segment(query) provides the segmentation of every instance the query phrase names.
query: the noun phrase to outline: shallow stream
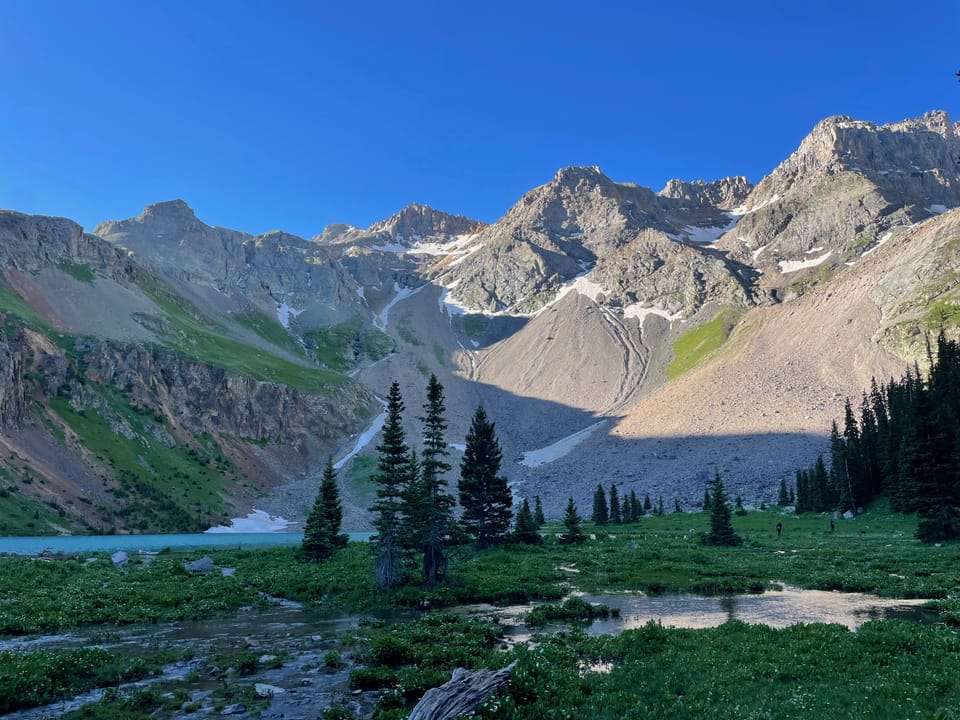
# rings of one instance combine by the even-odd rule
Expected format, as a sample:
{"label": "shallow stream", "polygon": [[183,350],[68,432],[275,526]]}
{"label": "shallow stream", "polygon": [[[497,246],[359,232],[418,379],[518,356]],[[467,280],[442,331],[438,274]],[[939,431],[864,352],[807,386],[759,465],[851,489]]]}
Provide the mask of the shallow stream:
{"label": "shallow stream", "polygon": [[[361,616],[333,616],[293,603],[286,602],[269,609],[249,609],[232,617],[158,625],[89,628],[71,633],[0,640],[0,650],[23,649],[30,650],[98,646],[133,657],[168,648],[191,651],[192,660],[167,665],[161,677],[126,686],[134,687],[167,680],[186,690],[201,709],[180,716],[194,718],[220,714],[213,708],[217,689],[223,686],[213,656],[248,649],[264,661],[251,675],[229,674],[228,682],[247,687],[261,682],[284,690],[273,696],[259,717],[289,720],[314,720],[335,698],[349,702],[360,716],[368,717],[377,693],[352,693],[347,683],[352,658],[339,639],[360,624]],[[854,630],[870,619],[899,618],[922,622],[937,622],[937,613],[921,607],[925,600],[890,599],[861,594],[803,590],[789,587],[779,591],[717,598],[688,595],[648,596],[638,593],[582,595],[583,599],[619,610],[620,616],[592,623],[585,631],[592,635],[614,634],[657,620],[665,626],[705,629],[733,619],[780,628],[797,623],[837,623]],[[535,633],[523,623],[523,616],[533,605],[502,607],[475,605],[455,608],[454,612],[495,617],[503,624],[507,646],[532,640]],[[65,703],[7,714],[3,720],[38,720],[60,716],[65,711],[99,699],[103,691],[90,692]],[[332,649],[340,652],[346,664],[332,673],[324,669],[324,655]],[[409,612],[380,618],[388,622],[416,616]],[[270,657],[282,658],[282,666],[267,670]],[[535,630],[540,633],[561,629],[560,625]]]}

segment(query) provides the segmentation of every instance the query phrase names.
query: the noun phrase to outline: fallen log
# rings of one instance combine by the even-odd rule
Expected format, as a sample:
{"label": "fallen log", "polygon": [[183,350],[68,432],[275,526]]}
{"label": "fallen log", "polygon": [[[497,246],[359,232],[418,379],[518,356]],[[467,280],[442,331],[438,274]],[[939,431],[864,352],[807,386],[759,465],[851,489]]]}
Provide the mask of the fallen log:
{"label": "fallen log", "polygon": [[471,714],[479,704],[508,684],[512,670],[516,663],[516,660],[506,667],[496,671],[485,669],[471,672],[459,667],[454,671],[450,680],[441,686],[428,690],[413,709],[407,720],[452,720],[463,715]]}

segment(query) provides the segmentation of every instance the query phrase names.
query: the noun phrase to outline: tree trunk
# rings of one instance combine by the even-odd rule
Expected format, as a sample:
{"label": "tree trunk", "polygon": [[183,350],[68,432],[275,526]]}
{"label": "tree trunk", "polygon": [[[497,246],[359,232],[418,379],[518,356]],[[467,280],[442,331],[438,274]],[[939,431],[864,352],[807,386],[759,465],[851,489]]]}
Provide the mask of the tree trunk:
{"label": "tree trunk", "polygon": [[470,715],[479,704],[508,684],[512,670],[517,662],[515,661],[505,668],[495,671],[486,669],[470,672],[460,668],[455,670],[450,681],[439,687],[428,690],[414,708],[409,716],[408,720],[452,720],[463,715]]}

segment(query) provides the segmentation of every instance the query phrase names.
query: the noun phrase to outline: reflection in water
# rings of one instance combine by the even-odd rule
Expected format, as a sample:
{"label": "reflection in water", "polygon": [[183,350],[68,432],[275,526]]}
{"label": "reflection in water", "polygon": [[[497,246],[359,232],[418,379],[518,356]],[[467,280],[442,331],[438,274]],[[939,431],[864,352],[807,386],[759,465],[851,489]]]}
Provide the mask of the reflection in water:
{"label": "reflection in water", "polygon": [[696,628],[714,627],[732,619],[779,628],[801,623],[831,623],[843,625],[854,631],[868,620],[894,618],[931,622],[936,621],[937,613],[920,607],[928,600],[918,599],[893,599],[858,593],[846,593],[788,588],[778,591],[771,591],[757,595],[743,595],[712,598],[685,595],[652,597],[633,593],[582,597],[590,603],[601,603],[620,610],[620,617],[595,622],[587,631],[592,635],[611,634],[642,626],[652,619],[667,627]]}

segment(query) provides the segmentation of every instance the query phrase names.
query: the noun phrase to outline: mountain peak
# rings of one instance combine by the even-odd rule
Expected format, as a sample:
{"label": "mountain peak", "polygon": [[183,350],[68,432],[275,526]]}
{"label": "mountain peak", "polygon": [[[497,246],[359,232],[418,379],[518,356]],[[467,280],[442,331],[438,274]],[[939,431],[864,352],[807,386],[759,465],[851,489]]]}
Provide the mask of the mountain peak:
{"label": "mountain peak", "polygon": [[690,205],[697,207],[712,205],[724,209],[731,209],[740,206],[752,190],[754,186],[743,176],[730,176],[708,183],[703,180],[687,181],[680,179],[670,179],[658,194],[662,197],[680,200],[685,206]]}
{"label": "mountain peak", "polygon": [[612,183],[612,180],[603,173],[599,166],[568,166],[558,170],[554,178],[554,182],[566,185],[575,185],[584,180],[592,184],[607,183]]}
{"label": "mountain peak", "polygon": [[407,240],[425,238],[448,237],[476,232],[482,228],[484,224],[461,215],[452,215],[419,203],[411,203],[387,219],[371,225],[367,232],[379,233],[383,232],[398,240]]}
{"label": "mountain peak", "polygon": [[144,209],[139,218],[144,220],[148,217],[161,218],[167,220],[197,220],[196,214],[183,199],[173,199],[175,200],[165,201],[148,205]]}

